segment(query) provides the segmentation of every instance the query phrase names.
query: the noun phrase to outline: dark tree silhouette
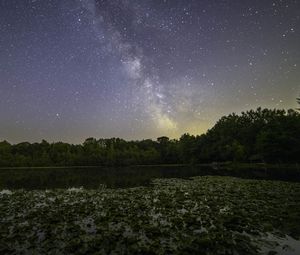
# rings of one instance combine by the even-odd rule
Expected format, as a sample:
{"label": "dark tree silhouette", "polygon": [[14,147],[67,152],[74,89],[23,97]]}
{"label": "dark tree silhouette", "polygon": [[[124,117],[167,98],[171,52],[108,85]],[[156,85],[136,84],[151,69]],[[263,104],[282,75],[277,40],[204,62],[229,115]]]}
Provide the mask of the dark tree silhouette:
{"label": "dark tree silhouette", "polygon": [[[196,136],[188,134],[182,135],[178,140],[169,138],[165,136],[160,137],[156,140],[128,141],[118,138],[103,139],[87,138],[82,145],[76,145],[59,142],[51,144],[44,140],[40,143],[31,144],[27,142],[12,145],[6,141],[0,142],[0,167],[37,166],[87,166],[110,165],[117,166],[147,164],[185,164],[206,163],[219,161],[256,162],[299,162],[300,148],[300,113],[294,110],[260,109],[251,110],[238,115],[234,113],[223,117],[209,130],[204,134]],[[296,100],[300,105],[300,98]]]}

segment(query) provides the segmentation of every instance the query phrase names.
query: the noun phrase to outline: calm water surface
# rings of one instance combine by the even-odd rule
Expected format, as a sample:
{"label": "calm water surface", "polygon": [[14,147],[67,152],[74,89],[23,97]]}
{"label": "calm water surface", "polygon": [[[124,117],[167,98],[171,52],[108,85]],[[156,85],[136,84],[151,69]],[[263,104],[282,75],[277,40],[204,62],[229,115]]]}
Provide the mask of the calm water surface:
{"label": "calm water surface", "polygon": [[0,169],[0,189],[27,189],[25,190],[58,188],[81,187],[92,189],[97,188],[103,184],[110,188],[120,188],[140,186],[150,184],[152,179],[157,178],[187,178],[195,176],[211,175],[232,176],[244,178],[259,179],[266,179],[290,181],[295,181],[300,182],[300,170],[291,168],[285,169],[277,167],[268,169],[260,168],[255,168],[229,169],[224,167],[220,168],[205,166],[137,166],[135,167],[91,167],[69,168],[39,168],[29,169]]}

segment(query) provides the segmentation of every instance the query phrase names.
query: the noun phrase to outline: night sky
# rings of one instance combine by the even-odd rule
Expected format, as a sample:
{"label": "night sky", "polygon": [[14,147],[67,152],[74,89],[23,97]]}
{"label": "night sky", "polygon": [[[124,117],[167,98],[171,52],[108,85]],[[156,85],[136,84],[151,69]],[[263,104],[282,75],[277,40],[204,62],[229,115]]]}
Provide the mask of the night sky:
{"label": "night sky", "polygon": [[271,108],[297,108],[296,98],[300,93],[300,0],[273,1],[263,0],[218,0],[51,0],[0,0],[0,139],[14,143],[24,141],[32,142],[42,140],[81,143],[88,137],[104,138],[113,137],[132,139],[154,138],[164,135],[177,139],[182,133],[200,134],[211,128],[220,117],[230,113],[253,109],[259,106]]}

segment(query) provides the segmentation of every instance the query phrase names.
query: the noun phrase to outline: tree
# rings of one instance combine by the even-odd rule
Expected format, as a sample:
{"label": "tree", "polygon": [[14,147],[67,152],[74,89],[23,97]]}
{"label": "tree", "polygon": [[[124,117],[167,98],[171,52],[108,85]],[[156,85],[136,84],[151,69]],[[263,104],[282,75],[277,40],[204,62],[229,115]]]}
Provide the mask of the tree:
{"label": "tree", "polygon": [[6,141],[2,141],[1,143],[0,141],[0,166],[11,166],[13,163],[13,158],[11,152],[11,144]]}
{"label": "tree", "polygon": [[195,163],[196,161],[196,157],[195,153],[196,149],[196,137],[187,133],[181,136],[179,140],[179,155],[182,163]]}
{"label": "tree", "polygon": [[300,114],[293,110],[276,110],[258,108],[256,111],[252,110],[246,112],[242,112],[241,115],[231,114],[220,119],[213,128],[209,130],[206,134],[197,139],[197,153],[199,162],[226,161],[249,161],[258,160],[270,162],[297,162],[297,153],[300,154],[300,139],[299,135],[300,125]]}
{"label": "tree", "polygon": [[[208,163],[218,161],[276,162],[299,162],[300,148],[300,113],[294,110],[263,109],[259,108],[238,114],[233,113],[223,117],[209,130],[204,134],[198,136],[183,134],[178,140],[169,138],[165,136],[160,137],[156,140],[128,141],[118,138],[103,139],[89,138],[85,140],[83,144],[76,145],[59,142],[50,144],[44,140],[40,143],[32,143],[25,142],[12,145],[5,141],[0,142],[0,167],[27,166],[87,166],[112,165],[116,166],[146,164]],[[300,105],[300,97],[296,100]]]}

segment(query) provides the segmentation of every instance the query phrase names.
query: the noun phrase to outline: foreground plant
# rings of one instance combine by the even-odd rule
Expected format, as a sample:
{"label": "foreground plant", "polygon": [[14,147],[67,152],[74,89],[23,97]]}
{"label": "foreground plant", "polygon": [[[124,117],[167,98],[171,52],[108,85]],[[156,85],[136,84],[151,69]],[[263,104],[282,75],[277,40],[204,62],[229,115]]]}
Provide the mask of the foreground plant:
{"label": "foreground plant", "polygon": [[89,190],[72,188],[67,190],[23,191],[22,190],[12,191],[5,190],[0,193],[0,211],[1,215],[0,224],[0,254],[111,254],[252,254],[263,253],[268,254],[269,250],[284,249],[292,252],[293,247],[288,247],[284,240],[290,240],[299,245],[300,229],[300,184],[275,181],[267,181],[245,180],[228,177],[197,177],[190,180],[172,179],[155,179],[152,186],[116,190],[103,188],[95,190]]}

